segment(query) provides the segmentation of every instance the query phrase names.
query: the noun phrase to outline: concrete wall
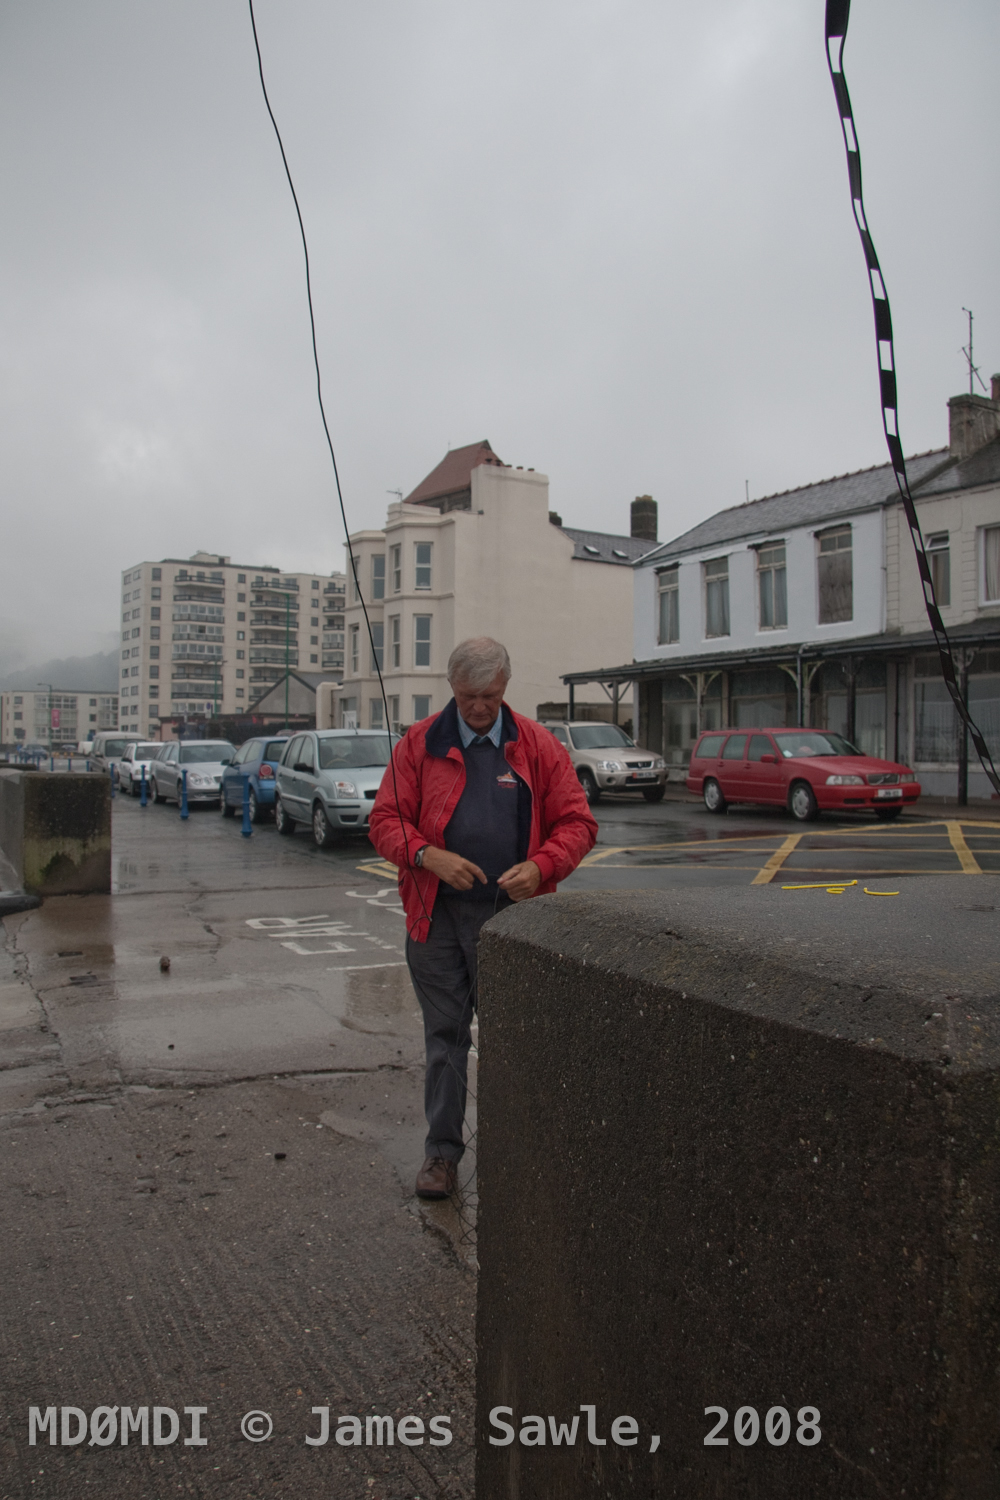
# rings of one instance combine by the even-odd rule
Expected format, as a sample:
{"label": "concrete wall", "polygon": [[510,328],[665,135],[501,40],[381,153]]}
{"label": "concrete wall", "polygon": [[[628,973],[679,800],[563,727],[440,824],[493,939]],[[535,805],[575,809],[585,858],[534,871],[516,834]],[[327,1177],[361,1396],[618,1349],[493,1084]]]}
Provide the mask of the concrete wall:
{"label": "concrete wall", "polygon": [[111,803],[109,778],[95,774],[2,771],[0,775],[0,849],[25,890],[42,895],[111,892]]}
{"label": "concrete wall", "polygon": [[[986,881],[935,878],[909,883],[898,901],[763,888],[556,895],[516,906],[487,925],[480,945],[478,1500],[576,1500],[585,1495],[691,1497],[701,1500],[833,1500],[894,1495],[986,1500],[1000,1492],[1000,1353],[997,1248],[1000,1243],[1000,1040],[997,924]],[[494,1408],[518,1435],[526,1416],[581,1421],[575,1445],[527,1446],[489,1421]],[[784,1447],[767,1443],[763,1420],[772,1406],[790,1411],[792,1436]],[[754,1407],[762,1428],[752,1447],[735,1442],[735,1412]],[[811,1447],[796,1441],[799,1409],[818,1407],[821,1440]],[[610,1424],[625,1415],[639,1425],[636,1446],[616,1445]],[[705,1407],[726,1408],[725,1446],[704,1445],[717,1420]],[[601,1447],[587,1441],[587,1406],[593,1405]]]}

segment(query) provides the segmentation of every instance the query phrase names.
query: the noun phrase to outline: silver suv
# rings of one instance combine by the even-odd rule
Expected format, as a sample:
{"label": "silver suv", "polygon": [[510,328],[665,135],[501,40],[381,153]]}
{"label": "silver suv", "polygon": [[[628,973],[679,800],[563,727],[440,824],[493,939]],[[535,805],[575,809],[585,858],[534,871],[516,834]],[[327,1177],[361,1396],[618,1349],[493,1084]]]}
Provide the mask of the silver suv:
{"label": "silver suv", "polygon": [[367,833],[369,814],[397,738],[378,730],[339,729],[301,733],[289,740],[276,771],[275,824],[279,835],[291,836],[299,822],[310,826],[315,844],[322,849],[333,846],[340,832]]}
{"label": "silver suv", "polygon": [[663,758],[638,746],[619,726],[594,721],[541,722],[567,749],[589,804],[597,804],[602,794],[639,790],[648,803],[663,800],[667,778],[666,763]]}

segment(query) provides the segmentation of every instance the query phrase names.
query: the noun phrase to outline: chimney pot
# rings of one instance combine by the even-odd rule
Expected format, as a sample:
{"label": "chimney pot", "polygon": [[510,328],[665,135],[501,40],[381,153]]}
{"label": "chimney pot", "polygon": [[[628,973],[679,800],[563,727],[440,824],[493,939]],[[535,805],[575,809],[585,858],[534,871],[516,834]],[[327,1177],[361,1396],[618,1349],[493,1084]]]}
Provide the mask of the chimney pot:
{"label": "chimney pot", "polygon": [[549,512],[549,523],[558,527],[562,527],[562,516],[551,510]]}
{"label": "chimney pot", "polygon": [[1000,374],[993,374],[991,377],[991,399],[995,402],[1000,403]]}
{"label": "chimney pot", "polygon": [[952,458],[960,462],[977,452],[1000,436],[1000,401],[996,398],[1000,392],[1000,378],[992,377],[993,400],[973,393],[949,398],[949,449]]}
{"label": "chimney pot", "polygon": [[657,502],[649,495],[635,497],[631,505],[631,537],[655,543],[658,539],[658,519]]}

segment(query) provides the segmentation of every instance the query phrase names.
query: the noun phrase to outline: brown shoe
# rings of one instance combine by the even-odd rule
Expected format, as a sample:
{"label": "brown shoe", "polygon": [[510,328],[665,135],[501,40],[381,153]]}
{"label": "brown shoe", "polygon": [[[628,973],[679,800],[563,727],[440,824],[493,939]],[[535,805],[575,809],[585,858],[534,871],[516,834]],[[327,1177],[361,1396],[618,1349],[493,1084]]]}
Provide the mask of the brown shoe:
{"label": "brown shoe", "polygon": [[426,1158],[416,1178],[416,1195],[423,1199],[438,1200],[448,1198],[456,1188],[457,1172],[456,1163],[439,1157],[431,1156]]}

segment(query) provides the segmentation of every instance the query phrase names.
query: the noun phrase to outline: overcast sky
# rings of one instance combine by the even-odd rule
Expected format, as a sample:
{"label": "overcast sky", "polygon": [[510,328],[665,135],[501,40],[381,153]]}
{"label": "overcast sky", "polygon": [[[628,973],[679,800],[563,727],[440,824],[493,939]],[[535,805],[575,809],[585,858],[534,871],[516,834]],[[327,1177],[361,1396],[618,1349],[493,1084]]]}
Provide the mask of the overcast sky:
{"label": "overcast sky", "polygon": [[[487,438],[502,458],[549,474],[551,503],[568,524],[627,532],[629,500],[648,491],[660,502],[660,538],[751,497],[884,461],[870,312],[823,45],[823,0],[256,0],[266,73],[309,232],[325,389],[352,529],[381,522],[391,489],[411,490],[451,447]],[[114,644],[120,570],[133,562],[212,549],[242,561],[320,572],[343,566],[342,536],[315,402],[298,228],[258,84],[247,5],[240,0],[3,0],[0,4],[0,358],[3,502],[0,667]],[[986,378],[1000,363],[997,152],[1000,7],[992,0],[855,0],[845,64],[862,145],[868,211],[894,308],[904,446],[911,453],[946,443],[946,398],[966,388],[963,304],[975,310],[977,359]]]}

